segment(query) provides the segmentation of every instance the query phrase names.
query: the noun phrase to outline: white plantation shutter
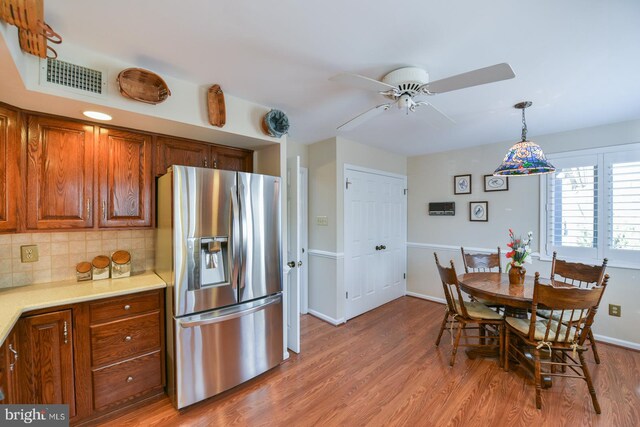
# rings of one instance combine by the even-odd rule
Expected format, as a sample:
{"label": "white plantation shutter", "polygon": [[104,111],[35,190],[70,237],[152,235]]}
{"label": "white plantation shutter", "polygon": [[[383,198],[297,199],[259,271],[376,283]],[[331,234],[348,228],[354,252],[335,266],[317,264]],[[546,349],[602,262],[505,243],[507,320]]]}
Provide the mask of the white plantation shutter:
{"label": "white plantation shutter", "polygon": [[599,172],[598,157],[594,155],[588,156],[575,156],[570,158],[553,160],[557,171],[547,177],[546,224],[546,239],[548,252],[557,251],[559,255],[574,257],[596,257],[599,240],[599,229],[598,225],[599,213]]}
{"label": "white plantation shutter", "polygon": [[609,265],[640,269],[640,143],[548,155],[549,160],[556,166],[556,172],[541,177],[541,202],[541,252],[550,257],[555,250],[560,257],[592,264],[600,264],[605,257],[609,259]]}
{"label": "white plantation shutter", "polygon": [[640,153],[611,153],[604,156],[605,166],[607,170],[608,216],[607,232],[608,236],[607,242],[606,255],[618,259],[622,259],[626,261],[637,261],[640,257]]}

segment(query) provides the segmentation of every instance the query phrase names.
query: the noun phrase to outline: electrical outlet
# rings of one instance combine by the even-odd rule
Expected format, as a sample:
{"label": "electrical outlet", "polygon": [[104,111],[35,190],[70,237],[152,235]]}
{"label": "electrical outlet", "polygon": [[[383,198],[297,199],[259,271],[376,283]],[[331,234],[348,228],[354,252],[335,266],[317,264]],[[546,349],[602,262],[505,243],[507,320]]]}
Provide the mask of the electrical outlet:
{"label": "electrical outlet", "polygon": [[621,317],[621,306],[619,305],[609,304],[609,314],[610,316]]}
{"label": "electrical outlet", "polygon": [[24,263],[36,262],[39,260],[38,245],[26,245],[21,247],[21,262]]}
{"label": "electrical outlet", "polygon": [[316,224],[320,226],[328,226],[328,217],[326,216],[317,216],[316,219]]}

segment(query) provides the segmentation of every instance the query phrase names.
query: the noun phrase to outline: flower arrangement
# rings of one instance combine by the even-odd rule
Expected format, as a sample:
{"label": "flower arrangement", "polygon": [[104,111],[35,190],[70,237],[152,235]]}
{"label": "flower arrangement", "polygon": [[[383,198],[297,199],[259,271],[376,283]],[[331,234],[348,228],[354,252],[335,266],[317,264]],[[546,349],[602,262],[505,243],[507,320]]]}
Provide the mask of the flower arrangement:
{"label": "flower arrangement", "polygon": [[530,245],[533,233],[529,230],[526,240],[520,237],[516,238],[511,228],[509,230],[509,236],[511,241],[507,245],[511,250],[506,255],[507,258],[511,258],[512,260],[507,266],[507,272],[512,267],[521,267],[525,263],[531,263],[531,250]]}

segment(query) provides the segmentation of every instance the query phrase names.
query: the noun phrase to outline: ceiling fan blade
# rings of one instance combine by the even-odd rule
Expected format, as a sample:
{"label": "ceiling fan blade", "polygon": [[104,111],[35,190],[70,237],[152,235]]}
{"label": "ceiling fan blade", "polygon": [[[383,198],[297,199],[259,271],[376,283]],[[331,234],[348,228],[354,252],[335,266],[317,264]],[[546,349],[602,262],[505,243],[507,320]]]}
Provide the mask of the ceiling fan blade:
{"label": "ceiling fan blade", "polygon": [[346,131],[351,130],[374,117],[377,116],[390,108],[391,104],[383,104],[375,107],[357,116],[345,123],[338,127],[337,130]]}
{"label": "ceiling fan blade", "polygon": [[415,110],[419,110],[421,115],[426,115],[428,118],[428,124],[438,129],[446,128],[456,122],[443,112],[434,106],[430,102],[422,101],[415,104]]}
{"label": "ceiling fan blade", "polygon": [[431,94],[437,94],[474,86],[500,81],[513,78],[515,74],[508,63],[503,63],[479,69],[431,82],[427,83],[420,88],[422,91]]}
{"label": "ceiling fan blade", "polygon": [[338,82],[349,86],[356,87],[361,89],[379,92],[395,91],[398,89],[391,85],[360,75],[348,73],[342,73],[329,78],[330,81]]}

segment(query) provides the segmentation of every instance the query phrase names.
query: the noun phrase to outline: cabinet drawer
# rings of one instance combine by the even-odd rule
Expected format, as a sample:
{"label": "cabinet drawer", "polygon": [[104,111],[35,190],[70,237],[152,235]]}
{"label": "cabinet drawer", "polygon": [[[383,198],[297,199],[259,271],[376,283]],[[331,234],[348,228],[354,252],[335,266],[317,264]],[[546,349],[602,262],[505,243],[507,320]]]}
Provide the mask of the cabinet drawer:
{"label": "cabinet drawer", "polygon": [[162,386],[161,363],[160,350],[151,354],[135,358],[130,360],[93,371],[94,410],[102,410],[113,404],[136,397],[151,391],[155,388]]}
{"label": "cabinet drawer", "polygon": [[149,293],[128,295],[124,297],[111,299],[103,302],[90,303],[91,323],[93,324],[126,316],[136,315],[137,314],[160,309],[160,293],[157,291]]}
{"label": "cabinet drawer", "polygon": [[158,311],[90,327],[91,335],[91,352],[92,366],[97,366],[118,361],[155,350],[160,347],[160,313]]}

